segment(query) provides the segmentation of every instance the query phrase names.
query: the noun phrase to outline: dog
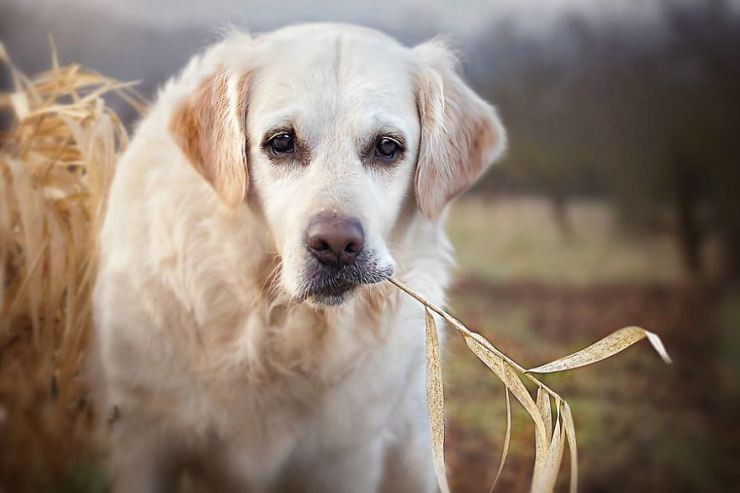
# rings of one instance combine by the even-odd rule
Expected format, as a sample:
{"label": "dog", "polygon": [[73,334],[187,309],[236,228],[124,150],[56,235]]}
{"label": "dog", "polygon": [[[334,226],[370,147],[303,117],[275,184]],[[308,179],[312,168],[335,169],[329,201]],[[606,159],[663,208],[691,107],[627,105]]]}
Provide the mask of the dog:
{"label": "dog", "polygon": [[116,167],[100,237],[99,267],[93,297],[95,332],[103,405],[110,418],[107,432],[114,492],[172,491],[182,479],[182,471],[210,491],[289,492],[429,492],[437,491],[425,397],[425,329],[423,308],[386,281],[392,275],[424,293],[432,302],[443,304],[453,255],[443,227],[448,203],[471,185],[505,151],[506,135],[495,109],[472,91],[459,76],[455,54],[436,39],[409,49],[377,30],[349,25],[307,23],[256,36],[234,31],[188,63],[180,75],[165,84]]}

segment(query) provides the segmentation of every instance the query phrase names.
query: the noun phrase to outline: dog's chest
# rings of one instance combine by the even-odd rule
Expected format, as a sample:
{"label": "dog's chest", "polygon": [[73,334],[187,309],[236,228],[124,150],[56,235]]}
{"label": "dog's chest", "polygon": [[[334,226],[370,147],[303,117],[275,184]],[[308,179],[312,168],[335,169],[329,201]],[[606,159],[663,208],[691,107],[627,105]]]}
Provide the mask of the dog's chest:
{"label": "dog's chest", "polygon": [[[327,326],[311,326],[316,320],[289,313],[278,331],[264,327],[259,331],[266,337],[257,343],[259,360],[235,364],[226,371],[198,377],[198,385],[194,386],[193,377],[184,375],[178,385],[186,405],[181,406],[183,425],[190,430],[200,430],[204,436],[220,435],[233,446],[245,447],[244,453],[264,454],[266,446],[290,450],[305,447],[312,448],[343,449],[375,437],[384,426],[407,386],[424,383],[411,381],[411,366],[423,364],[423,339],[415,339],[412,332],[397,334],[393,340],[377,337],[378,328],[369,325],[380,321],[354,317],[340,318]],[[387,314],[382,323],[394,323],[396,314]]]}

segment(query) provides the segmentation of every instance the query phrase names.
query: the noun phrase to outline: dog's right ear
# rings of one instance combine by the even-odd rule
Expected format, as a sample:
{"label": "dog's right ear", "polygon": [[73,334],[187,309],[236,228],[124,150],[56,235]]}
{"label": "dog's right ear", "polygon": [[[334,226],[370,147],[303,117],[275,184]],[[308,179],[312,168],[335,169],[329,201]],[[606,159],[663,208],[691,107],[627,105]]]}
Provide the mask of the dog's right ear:
{"label": "dog's right ear", "polygon": [[433,40],[413,48],[420,65],[417,75],[417,101],[421,130],[420,146],[416,174],[416,198],[421,212],[431,220],[436,220],[449,202],[470,187],[494,161],[502,155],[506,147],[506,133],[495,109],[476,94],[462,79],[456,71],[457,60],[453,52],[441,42]]}
{"label": "dog's right ear", "polygon": [[221,70],[206,79],[191,96],[176,109],[170,123],[170,130],[179,146],[195,168],[213,187],[224,202],[233,208],[245,200],[248,184],[245,123],[246,119],[246,91],[248,75],[236,76]]}

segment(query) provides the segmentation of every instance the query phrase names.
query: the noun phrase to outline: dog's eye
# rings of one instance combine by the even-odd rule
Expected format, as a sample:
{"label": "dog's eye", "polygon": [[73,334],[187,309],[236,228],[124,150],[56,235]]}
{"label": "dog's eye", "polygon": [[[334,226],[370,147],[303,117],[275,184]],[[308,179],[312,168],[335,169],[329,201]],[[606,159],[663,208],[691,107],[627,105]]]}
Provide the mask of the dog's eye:
{"label": "dog's eye", "polygon": [[267,144],[271,152],[276,156],[280,156],[293,153],[295,149],[294,136],[288,132],[281,132],[270,138]]}
{"label": "dog's eye", "polygon": [[386,161],[391,161],[397,158],[397,156],[401,153],[402,149],[401,145],[395,140],[389,137],[380,137],[375,144],[375,154],[376,158]]}

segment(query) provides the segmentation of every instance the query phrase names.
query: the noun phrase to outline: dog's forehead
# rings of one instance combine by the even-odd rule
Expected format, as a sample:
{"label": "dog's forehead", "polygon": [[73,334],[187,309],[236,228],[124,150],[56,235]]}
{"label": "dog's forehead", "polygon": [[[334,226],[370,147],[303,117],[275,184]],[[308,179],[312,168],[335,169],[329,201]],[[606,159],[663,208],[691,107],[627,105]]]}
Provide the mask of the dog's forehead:
{"label": "dog's forehead", "polygon": [[325,61],[332,63],[345,62],[348,55],[352,58],[361,59],[371,57],[384,56],[390,60],[400,61],[409,58],[410,50],[391,37],[373,29],[350,25],[338,24],[307,24],[281,29],[257,38],[257,44],[263,53],[276,55],[290,62],[284,66],[292,66]]}
{"label": "dog's forehead", "polygon": [[368,29],[358,29],[332,26],[320,29],[314,26],[296,30],[280,31],[260,42],[260,62],[249,92],[256,97],[249,107],[269,112],[292,108],[299,110],[318,109],[340,111],[373,110],[402,114],[414,109],[411,50],[382,34]]}

